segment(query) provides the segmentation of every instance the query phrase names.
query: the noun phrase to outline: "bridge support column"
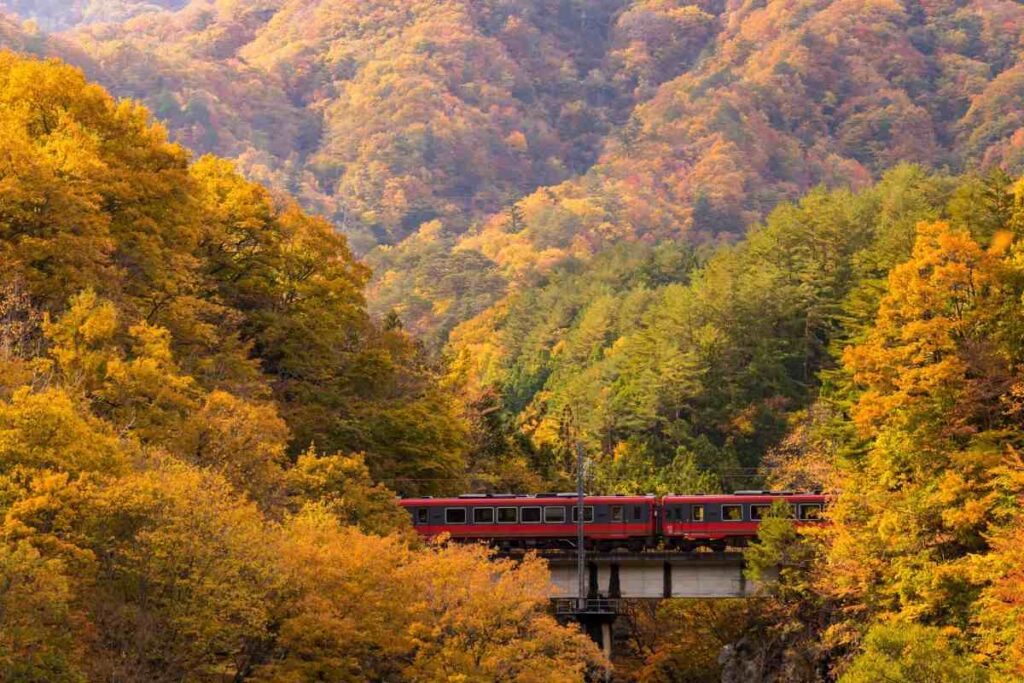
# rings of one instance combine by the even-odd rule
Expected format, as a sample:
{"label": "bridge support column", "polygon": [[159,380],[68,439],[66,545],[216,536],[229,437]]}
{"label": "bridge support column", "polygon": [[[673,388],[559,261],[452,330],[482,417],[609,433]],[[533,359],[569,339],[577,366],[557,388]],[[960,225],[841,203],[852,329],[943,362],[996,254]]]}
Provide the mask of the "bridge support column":
{"label": "bridge support column", "polygon": [[[561,598],[554,601],[556,617],[561,621],[574,621],[578,623],[582,631],[588,635],[593,642],[599,646],[606,657],[611,660],[613,652],[613,626],[620,608],[619,601],[606,598],[586,599],[582,607],[579,601],[573,598]],[[605,681],[610,681],[610,671]]]}
{"label": "bridge support column", "polygon": [[597,599],[599,596],[599,572],[597,563],[591,561],[588,566],[589,572],[587,599]]}
{"label": "bridge support column", "polygon": [[667,599],[672,598],[672,564],[666,560],[663,565],[663,597]]}
{"label": "bridge support column", "polygon": [[608,596],[613,599],[621,599],[620,566],[618,563],[613,562],[610,566],[610,570]]}
{"label": "bridge support column", "polygon": [[[590,638],[596,644],[600,647],[606,658],[610,661],[613,655],[613,626],[617,616],[617,606],[610,608],[603,605],[592,605],[593,611],[574,614],[571,618],[579,623],[580,627]],[[605,681],[610,681],[610,671]],[[608,603],[607,599],[599,602]]]}

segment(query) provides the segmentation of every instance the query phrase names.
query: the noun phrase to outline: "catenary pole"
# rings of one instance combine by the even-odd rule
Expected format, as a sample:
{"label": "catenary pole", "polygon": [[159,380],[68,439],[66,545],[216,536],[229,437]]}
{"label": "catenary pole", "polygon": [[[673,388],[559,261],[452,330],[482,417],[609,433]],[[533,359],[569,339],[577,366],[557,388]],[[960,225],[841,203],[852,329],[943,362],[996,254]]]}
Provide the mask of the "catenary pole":
{"label": "catenary pole", "polygon": [[582,446],[577,437],[575,445],[576,449],[577,483],[577,558],[578,602],[579,609],[583,611],[586,606],[586,577],[584,535],[584,504],[585,500],[584,481],[584,455]]}

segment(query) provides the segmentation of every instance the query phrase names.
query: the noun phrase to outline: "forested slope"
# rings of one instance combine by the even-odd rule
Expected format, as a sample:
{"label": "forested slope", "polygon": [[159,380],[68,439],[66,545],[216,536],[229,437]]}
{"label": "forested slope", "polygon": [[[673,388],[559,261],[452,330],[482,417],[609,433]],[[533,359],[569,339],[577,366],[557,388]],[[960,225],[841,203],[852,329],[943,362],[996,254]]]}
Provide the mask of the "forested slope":
{"label": "forested slope", "polygon": [[783,199],[795,199],[816,185],[861,188],[897,162],[917,162],[935,167],[958,169],[997,162],[1012,171],[1019,168],[1016,151],[1015,75],[1024,11],[1017,3],[932,3],[858,2],[794,2],[744,3],[721,16],[723,28],[705,57],[687,72],[660,86],[651,100],[638,106],[629,122],[608,139],[600,162],[581,178],[538,191],[518,203],[518,220],[502,215],[491,219],[478,233],[461,240],[458,248],[478,251],[499,264],[506,276],[514,280],[570,256],[586,258],[617,241],[680,239],[703,241],[736,238]]}
{"label": "forested slope", "polygon": [[[862,188],[892,164],[909,161],[956,171],[978,163],[1019,169],[1019,50],[1024,10],[1011,0],[956,2],[833,0],[744,1],[604,0],[597,2],[507,0],[394,3],[388,0],[262,0],[258,3],[194,0],[177,12],[147,12],[124,22],[82,25],[51,39],[45,49],[71,60],[120,95],[142,98],[188,148],[239,159],[243,173],[295,194],[305,206],[331,219],[363,254],[379,243],[400,245],[373,253],[372,309],[381,316],[394,307],[408,326],[439,346],[452,328],[500,298],[510,282],[570,257],[588,258],[618,240],[733,240],[783,199],[796,199],[816,184]],[[477,293],[469,302],[453,295],[471,286]],[[76,6],[67,7],[61,20],[76,23]]]}
{"label": "forested slope", "polygon": [[178,9],[186,5],[189,0],[3,0],[0,4],[0,9],[34,21],[44,30],[53,31],[70,28],[80,24],[104,22],[120,22],[141,14],[160,11],[166,9]]}
{"label": "forested slope", "polygon": [[823,374],[824,386],[774,461],[774,485],[789,486],[814,482],[836,492],[827,529],[802,538],[782,519],[772,525],[753,560],[769,566],[781,560],[786,567],[783,580],[773,591],[776,621],[763,632],[770,638],[787,632],[793,649],[781,648],[775,655],[795,670],[807,670],[827,660],[830,674],[850,683],[884,680],[913,681],[1015,681],[1024,675],[1020,655],[1024,634],[1020,552],[1014,547],[1024,527],[1024,465],[1019,454],[1024,433],[1020,419],[1021,370],[1022,224],[1024,205],[1021,180],[1008,186],[994,177],[986,185],[960,184],[936,219],[919,221],[910,246],[881,280],[862,282],[844,306],[842,342],[834,346],[837,369]]}
{"label": "forested slope", "polygon": [[[899,161],[954,168],[996,158],[1014,171],[1014,114],[1004,106],[1018,59],[1024,11],[1017,3],[993,2],[943,3],[802,0],[765,3],[740,3],[725,15],[712,52],[681,76],[661,86],[651,101],[638,107],[635,124],[611,139],[601,164],[585,180],[540,193],[523,203],[525,229],[490,245],[487,232],[477,240],[487,254],[517,269],[515,245],[529,245],[534,250],[558,248],[574,253],[616,238],[712,237],[725,232],[740,233],[782,199],[794,199],[818,184],[860,187]],[[511,251],[508,260],[501,257],[502,247]]]}
{"label": "forested slope", "polygon": [[0,678],[6,681],[375,680],[435,681],[441,671],[486,681],[500,671],[516,680],[582,680],[584,670],[603,665],[591,642],[545,615],[547,572],[539,562],[493,564],[483,548],[425,548],[412,542],[408,519],[381,478],[405,487],[451,485],[461,475],[465,428],[433,373],[405,332],[377,327],[366,314],[363,290],[368,274],[330,225],[239,176],[229,163],[208,156],[193,163],[137,103],[116,101],[69,66],[21,59],[6,51],[0,54],[0,530]]}
{"label": "forested slope", "polygon": [[[677,243],[625,245],[606,250],[586,263],[575,260],[553,269],[547,277],[510,295],[486,313],[456,329],[449,349],[452,371],[459,379],[466,399],[484,410],[496,405],[507,411],[504,430],[526,436],[537,458],[557,460],[565,408],[578,411],[581,434],[598,459],[606,488],[642,491],[694,485],[692,463],[717,473],[719,482],[739,489],[757,484],[756,468],[793,426],[792,419],[814,399],[823,373],[837,365],[833,354],[852,334],[850,315],[872,315],[879,283],[896,263],[909,256],[917,222],[945,217],[961,228],[974,224],[989,202],[1009,203],[1009,179],[1005,176],[960,179],[930,174],[915,166],[899,166],[863,192],[817,190],[795,205],[781,205],[740,244],[703,253]],[[994,230],[992,219],[985,218],[985,229]]]}
{"label": "forested slope", "polygon": [[496,2],[358,2],[345,0],[191,3],[179,13],[148,14],[125,24],[84,27],[61,38],[90,56],[87,70],[120,94],[142,97],[169,124],[179,140],[196,149],[240,158],[247,172],[272,179],[330,217],[365,250],[378,242],[397,242],[428,220],[442,218],[458,231],[541,184],[557,182],[587,167],[595,158],[601,139],[631,106],[631,100],[594,73],[611,48],[606,26],[623,3],[615,0],[578,6],[570,3]]}

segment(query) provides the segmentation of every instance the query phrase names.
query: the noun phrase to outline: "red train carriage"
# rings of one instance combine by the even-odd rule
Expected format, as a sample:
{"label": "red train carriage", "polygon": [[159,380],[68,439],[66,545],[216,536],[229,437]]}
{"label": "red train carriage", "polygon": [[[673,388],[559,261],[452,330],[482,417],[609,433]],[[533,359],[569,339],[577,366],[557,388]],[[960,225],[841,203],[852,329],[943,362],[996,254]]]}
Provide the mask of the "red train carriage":
{"label": "red train carriage", "polygon": [[800,523],[820,522],[827,498],[821,494],[759,491],[741,492],[729,495],[668,495],[661,500],[661,532],[666,546],[687,550],[702,544],[719,550],[727,545],[744,545],[756,536],[760,522],[775,501],[784,500],[789,504],[792,517]]}
{"label": "red train carriage", "polygon": [[[408,510],[417,531],[428,538],[447,532],[454,539],[489,541],[503,548],[521,547],[575,547],[577,536],[577,515],[576,494],[543,494],[533,495],[471,494],[453,498],[401,499],[400,504]],[[587,548],[608,549],[623,546],[637,550],[656,544],[658,528],[658,499],[652,495],[639,496],[589,496],[585,498],[584,513],[585,536]]]}

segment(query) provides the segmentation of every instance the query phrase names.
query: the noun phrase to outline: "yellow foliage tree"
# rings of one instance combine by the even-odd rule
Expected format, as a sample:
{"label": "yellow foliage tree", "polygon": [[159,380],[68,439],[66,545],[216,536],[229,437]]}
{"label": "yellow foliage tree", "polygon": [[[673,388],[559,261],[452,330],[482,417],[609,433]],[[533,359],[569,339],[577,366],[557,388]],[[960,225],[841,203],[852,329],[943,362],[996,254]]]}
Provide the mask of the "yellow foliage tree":
{"label": "yellow foliage tree", "polygon": [[69,581],[59,560],[46,558],[27,541],[14,544],[0,543],[0,678],[6,681],[19,681],[27,683],[76,683],[86,680],[74,664]]}
{"label": "yellow foliage tree", "polygon": [[239,499],[233,487],[219,475],[170,460],[124,478],[96,493],[79,523],[94,547],[100,580],[82,597],[89,606],[94,626],[101,637],[92,642],[88,662],[92,678],[170,681],[191,677],[201,680],[213,678],[218,671],[244,672],[267,636],[274,594],[282,588],[273,549],[267,542],[270,529],[254,504]]}
{"label": "yellow foliage tree", "polygon": [[584,681],[587,674],[600,670],[605,664],[592,641],[574,628],[559,626],[552,617],[544,612],[550,579],[545,563],[536,557],[529,557],[517,564],[511,560],[495,560],[485,548],[448,545],[415,555],[400,576],[415,587],[413,620],[408,629],[415,642],[411,663],[404,673],[408,680],[424,683],[441,680],[480,683],[495,681],[514,683],[553,683],[563,681]]}
{"label": "yellow foliage tree", "polygon": [[586,672],[605,665],[594,644],[576,629],[559,626],[545,611],[549,578],[544,564],[533,556],[518,565],[510,561],[495,561],[483,547],[437,546],[413,553],[395,538],[367,536],[351,528],[343,528],[324,506],[309,506],[285,525],[280,553],[292,594],[281,617],[281,633],[270,662],[257,670],[256,680],[299,682],[318,678],[339,681],[379,680],[394,677],[410,681],[517,682],[582,681]]}
{"label": "yellow foliage tree", "polygon": [[[1007,409],[1023,350],[1012,333],[1022,282],[1007,239],[996,239],[986,251],[965,232],[939,223],[920,225],[911,259],[893,269],[874,325],[862,342],[845,350],[843,362],[860,392],[851,412],[865,446],[839,461],[837,484],[842,492],[831,507],[830,544],[821,574],[821,587],[842,603],[857,623],[896,618],[946,627],[956,636],[970,634],[978,607],[972,600],[992,577],[972,570],[972,558],[988,551],[988,535],[1014,515],[1022,487],[1001,476],[1014,442],[1015,416]],[[836,630],[839,639],[849,637],[849,630]]]}

